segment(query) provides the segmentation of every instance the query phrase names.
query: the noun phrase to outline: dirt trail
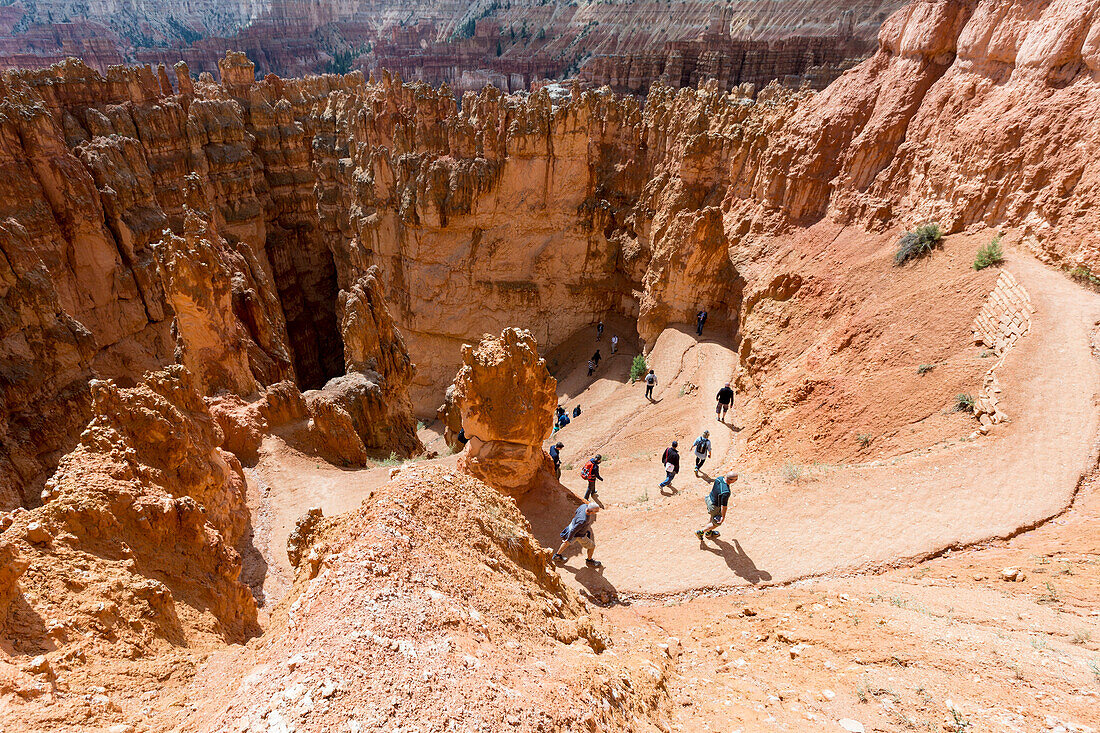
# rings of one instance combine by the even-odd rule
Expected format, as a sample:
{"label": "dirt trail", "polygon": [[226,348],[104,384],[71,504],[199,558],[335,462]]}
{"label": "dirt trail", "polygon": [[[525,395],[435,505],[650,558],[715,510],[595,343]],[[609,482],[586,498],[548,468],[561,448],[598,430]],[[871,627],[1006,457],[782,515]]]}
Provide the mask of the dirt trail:
{"label": "dirt trail", "polygon": [[[735,465],[740,452],[736,433],[713,417],[713,392],[735,372],[736,358],[728,344],[696,339],[692,328],[670,329],[658,339],[649,358],[660,380],[652,405],[645,400],[642,384],[628,384],[629,351],[604,362],[590,381],[583,364],[592,345],[576,347],[576,367],[560,376],[565,405],[582,404],[585,413],[553,438],[565,442],[563,484],[582,496],[585,488],[579,472],[584,460],[597,451],[605,455],[599,494],[605,508],[597,525],[599,555],[606,567],[600,575],[582,569],[578,577],[588,590],[633,595],[662,595],[703,588],[790,581],[798,578],[880,566],[928,556],[946,548],[1011,534],[1057,514],[1069,504],[1081,474],[1093,463],[1100,371],[1092,352],[1091,334],[1100,317],[1100,298],[1026,256],[1012,256],[1005,266],[1030,291],[1036,309],[1031,331],[1009,354],[999,372],[1002,406],[1012,419],[978,440],[958,439],[898,458],[856,466],[802,466],[799,480],[789,483],[779,473],[743,475],[720,540],[700,543],[691,532],[705,521],[702,499],[710,480],[691,475],[690,444],[703,429],[711,429],[716,455],[704,468],[710,474]],[[674,438],[681,443],[682,467],[673,491],[657,489],[663,473],[657,456]],[[553,544],[560,516],[533,515],[538,537]]]}

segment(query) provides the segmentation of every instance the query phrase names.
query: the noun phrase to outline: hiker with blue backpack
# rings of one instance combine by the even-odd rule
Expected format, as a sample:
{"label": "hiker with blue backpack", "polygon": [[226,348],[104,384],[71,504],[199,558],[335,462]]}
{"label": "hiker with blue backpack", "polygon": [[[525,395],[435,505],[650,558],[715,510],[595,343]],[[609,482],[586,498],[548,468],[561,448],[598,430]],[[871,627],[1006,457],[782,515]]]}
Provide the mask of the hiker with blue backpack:
{"label": "hiker with blue backpack", "polygon": [[738,472],[731,472],[715,479],[711,490],[704,498],[708,516],[710,520],[707,526],[694,532],[701,541],[704,537],[715,538],[719,536],[717,529],[725,520],[731,493],[730,485],[738,480]]}
{"label": "hiker with blue backpack", "polygon": [[710,457],[712,452],[712,445],[709,436],[709,430],[705,430],[702,435],[697,438],[693,445],[695,457],[695,474],[698,475],[706,459]]}

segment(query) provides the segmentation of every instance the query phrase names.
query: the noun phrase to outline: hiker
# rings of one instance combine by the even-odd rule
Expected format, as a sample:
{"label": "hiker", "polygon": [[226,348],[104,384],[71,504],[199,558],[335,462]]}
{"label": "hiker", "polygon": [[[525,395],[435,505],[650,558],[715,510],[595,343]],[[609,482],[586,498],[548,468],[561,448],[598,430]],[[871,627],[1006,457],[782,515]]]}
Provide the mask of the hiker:
{"label": "hiker", "polygon": [[726,516],[730,494],[730,485],[738,480],[738,472],[730,472],[724,476],[720,476],[713,481],[712,489],[704,499],[710,521],[707,526],[694,532],[699,539],[719,537],[719,533],[716,528],[722,524]]}
{"label": "hiker", "polygon": [[581,413],[581,408],[579,404],[575,406],[572,412],[572,417],[574,418],[578,417]]}
{"label": "hiker", "polygon": [[611,353],[614,354],[618,351],[617,350],[618,339],[617,335],[613,335],[611,339]]}
{"label": "hiker", "polygon": [[581,473],[581,477],[588,482],[588,488],[584,496],[586,502],[590,497],[599,498],[595,488],[595,481],[604,481],[599,472],[599,465],[602,460],[602,456],[598,453],[582,467]]}
{"label": "hiker", "polygon": [[563,443],[559,442],[552,446],[551,446],[548,452],[553,462],[556,478],[560,480],[561,476],[561,463],[560,450],[564,447]]}
{"label": "hiker", "polygon": [[462,427],[456,437],[457,445],[464,446],[468,443],[468,439],[464,431]]}
{"label": "hiker", "polygon": [[564,408],[558,407],[558,415],[552,432],[556,432],[570,423],[570,419]]}
{"label": "hiker", "polygon": [[702,334],[703,328],[708,316],[707,311],[704,309],[697,314],[697,335],[701,336]]}
{"label": "hiker", "polygon": [[596,365],[598,367],[599,362],[602,357],[599,349],[597,349],[591,359]]}
{"label": "hiker", "polygon": [[671,447],[666,449],[662,456],[662,460],[666,473],[666,479],[659,484],[660,489],[671,485],[674,477],[678,472],[680,458],[677,448],[678,444],[677,441],[672,441]]}
{"label": "hiker", "polygon": [[646,386],[645,394],[646,398],[652,401],[652,396],[653,390],[657,382],[657,378],[653,369],[650,369],[644,379]]}
{"label": "hiker", "polygon": [[602,336],[604,329],[604,325],[601,319],[597,325],[597,341],[602,341]]}
{"label": "hiker", "polygon": [[599,567],[603,564],[593,558],[595,543],[592,526],[600,509],[599,504],[591,503],[581,505],[576,511],[570,523],[560,534],[562,542],[557,551],[553,556],[553,561],[564,564],[566,560],[563,554],[567,547],[574,543],[578,544],[587,550],[586,566]]}
{"label": "hiker", "polygon": [[596,367],[596,363],[593,359],[589,359],[587,365],[588,369],[587,376],[592,376]]}
{"label": "hiker", "polygon": [[701,436],[696,440],[693,446],[695,455],[695,474],[698,475],[706,459],[711,456],[712,446],[709,436],[709,430],[705,430]]}
{"label": "hiker", "polygon": [[732,404],[734,397],[734,392],[731,388],[731,385],[728,381],[718,392],[716,396],[716,413],[719,421],[724,423],[725,414]]}

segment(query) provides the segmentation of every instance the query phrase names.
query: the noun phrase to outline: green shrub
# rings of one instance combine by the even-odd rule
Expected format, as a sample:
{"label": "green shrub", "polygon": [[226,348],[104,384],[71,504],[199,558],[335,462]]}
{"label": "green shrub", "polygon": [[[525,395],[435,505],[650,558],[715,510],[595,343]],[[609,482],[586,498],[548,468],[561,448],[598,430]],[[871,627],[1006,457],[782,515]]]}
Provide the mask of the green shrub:
{"label": "green shrub", "polygon": [[917,369],[917,375],[923,375],[933,370],[935,365],[929,364],[920,364]]}
{"label": "green shrub", "polygon": [[960,393],[955,397],[955,410],[961,412],[966,412],[973,413],[975,406],[975,400],[970,394]]}
{"label": "green shrub", "polygon": [[1000,244],[1002,236],[998,234],[987,244],[981,247],[976,254],[975,261],[973,266],[974,270],[979,271],[988,267],[1001,264],[1004,260],[1003,251]]}
{"label": "green shrub", "polygon": [[803,472],[803,468],[789,460],[782,465],[781,473],[785,482],[791,484],[796,483],[801,479]]}
{"label": "green shrub", "polygon": [[908,232],[899,239],[897,251],[895,255],[895,265],[899,266],[912,259],[925,256],[942,243],[943,231],[937,223],[929,223],[917,227],[915,231]]}
{"label": "green shrub", "polygon": [[1076,267],[1069,271],[1070,277],[1086,285],[1100,285],[1100,278],[1091,272],[1090,268],[1082,265]]}
{"label": "green shrub", "polygon": [[633,358],[630,369],[630,379],[633,384],[644,376],[648,372],[648,367],[644,355],[638,354]]}
{"label": "green shrub", "polygon": [[872,440],[872,436],[868,434],[857,434],[857,440],[862,448],[867,448],[870,444]]}

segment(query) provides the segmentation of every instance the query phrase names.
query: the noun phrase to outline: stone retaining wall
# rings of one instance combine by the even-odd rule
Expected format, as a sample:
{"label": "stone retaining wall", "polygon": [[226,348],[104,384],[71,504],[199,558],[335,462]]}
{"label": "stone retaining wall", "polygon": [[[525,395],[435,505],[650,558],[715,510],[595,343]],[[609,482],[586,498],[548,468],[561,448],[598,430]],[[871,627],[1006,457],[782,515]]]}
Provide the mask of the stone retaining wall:
{"label": "stone retaining wall", "polygon": [[1002,390],[996,377],[997,370],[1003,362],[1008,352],[1018,340],[1029,332],[1034,308],[1028,293],[1009,271],[1002,271],[995,286],[975,320],[972,328],[976,344],[983,345],[993,351],[998,358],[986,373],[981,391],[975,404],[975,414],[981,424],[978,432],[985,434],[993,424],[1002,422],[1008,417],[999,407],[999,396]]}

